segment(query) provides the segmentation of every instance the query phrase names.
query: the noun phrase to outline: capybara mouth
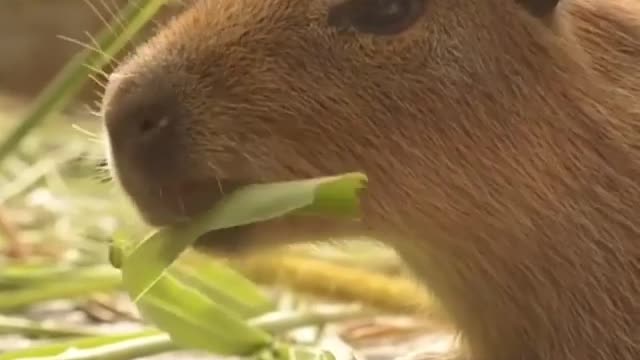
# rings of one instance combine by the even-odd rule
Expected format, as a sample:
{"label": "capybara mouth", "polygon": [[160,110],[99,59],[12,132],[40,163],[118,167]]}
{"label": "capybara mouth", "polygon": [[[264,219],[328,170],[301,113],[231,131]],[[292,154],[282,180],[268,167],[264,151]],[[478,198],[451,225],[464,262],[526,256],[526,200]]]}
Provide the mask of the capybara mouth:
{"label": "capybara mouth", "polygon": [[245,232],[247,230],[247,226],[239,226],[236,227],[220,229],[208,232],[200,236],[194,243],[195,248],[208,252],[213,253],[217,256],[235,257],[244,255],[250,252],[255,244],[251,243]]}
{"label": "capybara mouth", "polygon": [[141,216],[146,223],[153,226],[169,226],[188,221],[212,208],[222,198],[248,183],[228,180],[217,179],[204,181],[186,181],[174,186],[167,185],[151,184],[143,188],[133,189],[126,189]]}

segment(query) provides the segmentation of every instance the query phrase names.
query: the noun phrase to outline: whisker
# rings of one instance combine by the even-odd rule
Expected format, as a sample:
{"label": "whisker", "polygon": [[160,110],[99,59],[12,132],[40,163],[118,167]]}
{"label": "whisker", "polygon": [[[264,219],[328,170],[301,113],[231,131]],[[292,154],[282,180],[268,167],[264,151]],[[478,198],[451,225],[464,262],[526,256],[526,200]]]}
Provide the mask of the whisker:
{"label": "whisker", "polygon": [[93,82],[104,90],[105,89],[106,89],[107,84],[99,79],[96,75],[92,74],[88,74],[88,76]]}
{"label": "whisker", "polygon": [[85,34],[94,45],[94,48],[97,49],[98,53],[102,55],[106,58],[108,59],[108,61],[116,65],[116,66],[120,65],[120,61],[115,57],[112,55],[108,54],[103,50],[102,50],[100,45],[99,43],[93,35],[89,32],[85,32]]}
{"label": "whisker", "polygon": [[219,188],[220,194],[224,196],[225,195],[224,190],[222,186],[222,184],[219,177],[217,176],[216,175],[216,180]]}
{"label": "whisker", "polygon": [[101,118],[103,115],[102,111],[98,109],[98,110],[93,108],[89,106],[88,107],[88,114],[96,117]]}
{"label": "whisker", "polygon": [[94,52],[95,53],[103,56],[111,61],[116,62],[116,61],[113,57],[102,50],[91,45],[87,43],[85,43],[79,40],[62,35],[57,35],[58,38],[72,43],[82,47],[83,48]]}
{"label": "whisker", "polygon": [[90,106],[91,112],[90,114],[98,117],[102,117],[103,116],[102,107],[103,107],[102,102],[103,97],[104,99],[104,93],[105,95],[104,89],[100,90],[101,89],[97,89],[93,91],[93,92],[97,99],[92,102],[92,106]]}
{"label": "whisker", "polygon": [[92,0],[83,0],[84,2],[93,12],[112,33],[114,33],[115,32],[111,25],[97,8],[91,1]]}
{"label": "whisker", "polygon": [[87,104],[86,103],[82,105],[83,111],[84,109],[85,114],[92,116],[96,116],[94,112],[97,111],[91,106],[93,105]]}
{"label": "whisker", "polygon": [[[216,179],[217,184],[220,194],[224,196],[226,194],[225,193],[222,182],[218,176],[215,176],[215,181]],[[214,174],[218,174],[219,172],[216,166],[210,162],[208,160],[207,165],[210,169],[212,169]]]}
{"label": "whisker", "polygon": [[63,35],[57,35],[56,37],[62,40],[70,42],[83,48],[84,49],[90,50],[95,52],[97,53],[101,51],[95,48],[91,45],[80,40],[76,39]]}
{"label": "whisker", "polygon": [[92,143],[101,145],[105,145],[105,140],[101,138],[93,139],[91,138],[86,141],[88,141],[92,142]]}
{"label": "whisker", "polygon": [[106,78],[110,77],[109,76],[109,74],[105,71],[104,70],[94,66],[90,64],[84,64],[85,67],[95,72],[95,73],[105,77]]}
{"label": "whisker", "polygon": [[81,126],[75,123],[74,122],[71,126],[71,128],[92,138],[97,138],[101,137],[99,135],[81,127]]}
{"label": "whisker", "polygon": [[101,5],[118,24],[121,29],[125,29],[125,25],[122,20],[120,14],[113,10],[119,8],[119,5],[112,0],[111,0],[109,5],[106,0],[100,0]]}

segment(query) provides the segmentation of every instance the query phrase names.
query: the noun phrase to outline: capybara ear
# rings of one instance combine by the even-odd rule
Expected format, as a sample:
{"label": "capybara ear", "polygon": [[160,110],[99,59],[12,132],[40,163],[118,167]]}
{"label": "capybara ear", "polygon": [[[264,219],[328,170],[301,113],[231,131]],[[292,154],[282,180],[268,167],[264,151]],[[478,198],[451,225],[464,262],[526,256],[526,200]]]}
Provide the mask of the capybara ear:
{"label": "capybara ear", "polygon": [[523,6],[526,10],[530,12],[533,16],[542,18],[547,16],[551,14],[554,10],[560,1],[561,0],[516,0],[516,2]]}

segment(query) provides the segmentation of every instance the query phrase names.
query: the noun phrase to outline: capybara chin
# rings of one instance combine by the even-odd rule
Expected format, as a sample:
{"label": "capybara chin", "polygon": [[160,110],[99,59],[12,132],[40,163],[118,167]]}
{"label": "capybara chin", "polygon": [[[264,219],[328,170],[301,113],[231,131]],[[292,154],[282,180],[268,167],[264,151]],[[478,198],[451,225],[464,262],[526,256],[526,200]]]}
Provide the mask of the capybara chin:
{"label": "capybara chin", "polygon": [[105,126],[109,141],[109,162],[119,183],[149,223],[163,226],[191,218],[228,192],[245,184],[330,175],[361,170],[369,176],[361,221],[292,217],[239,229],[223,241],[203,241],[210,248],[237,251],[318,237],[366,234],[391,244],[442,302],[464,336],[472,360],[640,360],[640,116],[637,108],[640,11],[635,1],[574,0],[200,0],[163,28],[112,75],[104,101]]}

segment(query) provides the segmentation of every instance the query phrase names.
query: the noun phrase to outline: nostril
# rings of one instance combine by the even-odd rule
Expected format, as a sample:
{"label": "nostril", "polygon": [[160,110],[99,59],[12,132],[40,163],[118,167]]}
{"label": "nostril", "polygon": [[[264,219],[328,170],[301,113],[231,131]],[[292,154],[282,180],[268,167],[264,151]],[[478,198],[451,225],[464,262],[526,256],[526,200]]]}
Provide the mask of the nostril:
{"label": "nostril", "polygon": [[168,116],[161,116],[156,118],[152,117],[145,117],[141,118],[138,128],[140,135],[146,136],[150,136],[155,132],[167,127],[169,124],[169,120]]}
{"label": "nostril", "polygon": [[[183,151],[182,134],[188,130],[184,108],[171,83],[165,78],[130,78],[113,86],[119,85],[104,102],[105,106],[104,119],[112,160],[122,177],[133,176],[128,174],[154,179],[166,176],[168,169],[181,168],[185,157]],[[173,169],[168,171],[173,174]]]}
{"label": "nostril", "polygon": [[[184,117],[177,97],[171,87],[162,80],[153,79],[144,81],[137,79],[128,78],[127,81],[116,82],[108,85],[119,87],[111,90],[110,97],[105,102],[104,121],[114,151],[118,153],[123,151],[127,152],[126,156],[132,155],[131,152],[151,151],[156,152],[149,147],[163,147],[165,142],[171,142],[172,134],[179,129],[177,122]],[[136,80],[135,84],[132,80]]]}

